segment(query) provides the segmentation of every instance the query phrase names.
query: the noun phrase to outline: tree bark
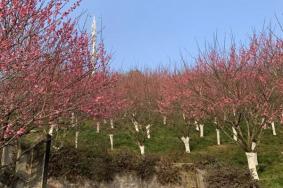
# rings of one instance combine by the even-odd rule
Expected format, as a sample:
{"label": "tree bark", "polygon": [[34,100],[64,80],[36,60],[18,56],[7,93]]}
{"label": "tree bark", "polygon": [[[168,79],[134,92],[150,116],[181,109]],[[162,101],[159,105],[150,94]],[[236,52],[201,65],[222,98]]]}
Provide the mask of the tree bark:
{"label": "tree bark", "polygon": [[218,129],[216,129],[217,139],[217,145],[221,145],[220,136],[220,130]]}
{"label": "tree bark", "polygon": [[150,124],[146,126],[146,128],[147,138],[150,139],[151,137],[150,133],[150,129],[151,125]]}
{"label": "tree bark", "polygon": [[185,149],[186,153],[190,153],[190,147],[189,142],[190,138],[188,137],[183,137],[185,136],[181,137],[181,139],[185,146]]}
{"label": "tree bark", "polygon": [[277,135],[275,127],[275,123],[273,121],[271,124],[273,135],[276,136]]}
{"label": "tree bark", "polygon": [[114,145],[113,142],[113,134],[109,134],[110,141],[111,149],[112,151],[114,147],[112,146]]}
{"label": "tree bark", "polygon": [[100,133],[100,122],[97,122],[96,127],[96,133]]}
{"label": "tree bark", "polygon": [[253,152],[246,152],[246,155],[248,163],[248,167],[250,171],[251,175],[254,180],[259,180],[259,178],[256,167],[257,165],[257,158],[256,160],[257,153]]}
{"label": "tree bark", "polygon": [[237,135],[238,137],[236,129],[233,127],[232,126],[233,138],[236,142],[238,140]]}
{"label": "tree bark", "polygon": [[200,137],[204,137],[204,125],[203,124],[199,124],[200,132]]}
{"label": "tree bark", "polygon": [[145,154],[145,146],[143,144],[139,144],[140,152],[143,157]]}

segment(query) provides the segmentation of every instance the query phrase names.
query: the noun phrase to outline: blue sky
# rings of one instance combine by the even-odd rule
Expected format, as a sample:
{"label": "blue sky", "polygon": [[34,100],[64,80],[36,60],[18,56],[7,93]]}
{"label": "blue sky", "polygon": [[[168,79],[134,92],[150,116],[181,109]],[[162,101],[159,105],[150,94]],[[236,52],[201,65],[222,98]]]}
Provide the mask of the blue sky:
{"label": "blue sky", "polygon": [[[182,53],[189,63],[193,63],[193,57],[197,56],[199,48],[204,50],[205,42],[211,43],[216,35],[221,44],[225,41],[230,41],[232,34],[235,41],[245,43],[254,30],[258,31],[262,30],[263,26],[272,23],[276,25],[275,14],[283,22],[283,0],[178,0],[84,0],[77,12],[85,11],[85,15],[92,16],[96,16],[98,20],[102,17],[104,26],[103,35],[107,48],[113,55],[111,66],[116,70],[127,70],[135,68],[143,69],[148,68],[152,69],[167,66],[172,67],[180,65],[180,57]],[[91,18],[88,18],[87,25],[90,29],[91,23]]]}

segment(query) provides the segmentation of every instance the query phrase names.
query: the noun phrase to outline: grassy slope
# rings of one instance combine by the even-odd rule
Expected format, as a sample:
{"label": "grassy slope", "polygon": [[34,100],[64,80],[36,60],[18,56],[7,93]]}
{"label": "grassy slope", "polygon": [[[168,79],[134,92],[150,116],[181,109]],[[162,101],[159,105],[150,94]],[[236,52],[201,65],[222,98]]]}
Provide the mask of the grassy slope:
{"label": "grassy slope", "polygon": [[[218,161],[223,162],[240,167],[247,168],[247,164],[244,152],[235,144],[222,134],[221,142],[224,143],[220,146],[216,146],[216,136],[215,129],[210,126],[205,126],[205,137],[200,139],[196,130],[191,136],[191,154],[184,153],[184,146],[177,136],[177,132],[174,128],[170,127],[169,128],[163,125],[156,125],[152,131],[152,138],[146,142],[145,146],[146,152],[163,156],[168,156],[178,162],[195,162],[200,160],[205,157],[215,157]],[[259,174],[262,187],[271,188],[269,187],[276,188],[283,187],[283,152],[283,127],[278,127],[277,130],[278,136],[272,136],[272,133],[271,129],[267,129],[264,133],[262,140],[258,148]],[[96,150],[106,150],[110,148],[109,139],[105,130],[101,126],[101,133],[97,134],[95,128],[91,127],[92,123],[88,122],[85,126],[81,126],[79,140],[79,147],[95,151]],[[117,132],[114,136],[114,146],[115,150],[129,149],[138,153],[139,149],[134,139],[127,130],[117,129]],[[74,132],[70,132],[66,139],[69,144],[74,144]]]}

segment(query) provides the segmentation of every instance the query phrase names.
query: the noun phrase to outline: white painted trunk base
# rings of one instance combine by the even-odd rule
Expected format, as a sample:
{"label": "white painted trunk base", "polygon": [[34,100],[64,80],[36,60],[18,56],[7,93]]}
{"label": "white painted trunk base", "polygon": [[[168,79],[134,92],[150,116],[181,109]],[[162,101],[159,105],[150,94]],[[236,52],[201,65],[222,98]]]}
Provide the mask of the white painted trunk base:
{"label": "white painted trunk base", "polygon": [[96,127],[96,133],[100,133],[100,122],[97,122]]}
{"label": "white painted trunk base", "polygon": [[79,131],[76,131],[75,138],[75,147],[77,150],[78,146],[78,143]]}
{"label": "white painted trunk base", "polygon": [[113,119],[110,119],[111,130],[112,129],[114,129],[114,124]]}
{"label": "white painted trunk base", "polygon": [[186,120],[186,117],[184,113],[182,115],[184,120]]}
{"label": "white painted trunk base", "polygon": [[271,123],[273,135],[276,136],[277,135],[275,127],[275,123],[273,122]]}
{"label": "white painted trunk base", "polygon": [[259,180],[259,178],[256,167],[258,164],[257,157],[257,153],[251,152],[246,152],[247,162],[248,160],[248,166],[251,174],[254,180]]}
{"label": "white painted trunk base", "polygon": [[181,137],[181,139],[185,146],[185,149],[186,153],[190,153],[190,147],[189,142],[190,138],[188,137]]}
{"label": "white painted trunk base", "polygon": [[112,146],[114,145],[113,142],[113,134],[109,134],[110,141],[111,149],[112,151],[114,147]]}
{"label": "white painted trunk base", "polygon": [[145,154],[145,146],[143,145],[139,145],[141,155],[144,156]]}
{"label": "white painted trunk base", "polygon": [[232,126],[233,138],[236,142],[238,140],[237,137],[237,132],[235,128],[233,127]]}
{"label": "white painted trunk base", "polygon": [[200,131],[199,126],[197,121],[194,122],[195,126],[195,129],[198,131]]}
{"label": "white painted trunk base", "polygon": [[204,125],[203,124],[199,124],[200,132],[200,137],[204,137]]}
{"label": "white painted trunk base", "polygon": [[150,139],[151,137],[150,133],[150,129],[151,125],[150,124],[146,126],[146,128],[147,138]]}
{"label": "white painted trunk base", "polygon": [[220,138],[220,130],[218,129],[216,129],[217,139],[217,145],[221,145]]}
{"label": "white painted trunk base", "polygon": [[163,116],[163,125],[166,125],[167,123],[167,117],[165,116]]}
{"label": "white painted trunk base", "polygon": [[55,124],[52,124],[50,127],[48,134],[52,136],[53,136],[54,130],[56,126]]}
{"label": "white painted trunk base", "polygon": [[134,125],[136,132],[139,132],[139,127],[138,122],[134,121]]}

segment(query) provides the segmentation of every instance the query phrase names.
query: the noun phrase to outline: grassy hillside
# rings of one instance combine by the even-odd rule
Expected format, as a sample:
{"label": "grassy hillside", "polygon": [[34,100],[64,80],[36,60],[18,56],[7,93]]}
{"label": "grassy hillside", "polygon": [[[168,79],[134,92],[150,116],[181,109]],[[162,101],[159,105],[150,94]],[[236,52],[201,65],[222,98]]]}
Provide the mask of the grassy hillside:
{"label": "grassy hillside", "polygon": [[[208,158],[210,159],[214,159],[222,163],[236,167],[247,168],[247,162],[244,152],[239,147],[223,134],[221,134],[221,146],[216,146],[216,134],[215,130],[212,126],[206,125],[204,129],[204,138],[200,138],[198,131],[193,131],[190,142],[191,146],[191,154],[185,154],[183,144],[178,137],[178,131],[173,127],[166,125],[156,124],[152,129],[152,138],[145,143],[145,150],[146,154],[151,154],[169,157],[176,162],[186,162],[197,163]],[[283,127],[277,126],[277,136],[273,136],[271,129],[265,130],[260,144],[258,147],[258,159],[259,163],[258,170],[260,178],[260,183],[262,187],[270,188],[271,187],[278,188],[283,187]],[[79,144],[79,149],[86,149],[94,152],[103,150],[110,152],[110,143],[106,128],[101,125],[101,132],[98,134],[92,122],[87,122],[80,127]],[[129,149],[139,154],[139,149],[134,138],[128,130],[124,129],[122,125],[117,125],[116,132],[114,136],[114,151]],[[69,131],[65,139],[65,144],[74,145],[75,131]]]}

